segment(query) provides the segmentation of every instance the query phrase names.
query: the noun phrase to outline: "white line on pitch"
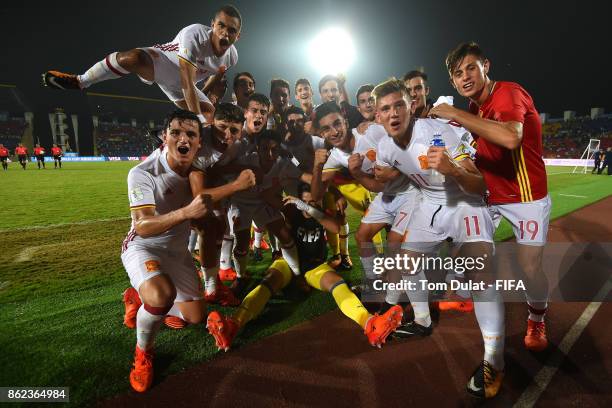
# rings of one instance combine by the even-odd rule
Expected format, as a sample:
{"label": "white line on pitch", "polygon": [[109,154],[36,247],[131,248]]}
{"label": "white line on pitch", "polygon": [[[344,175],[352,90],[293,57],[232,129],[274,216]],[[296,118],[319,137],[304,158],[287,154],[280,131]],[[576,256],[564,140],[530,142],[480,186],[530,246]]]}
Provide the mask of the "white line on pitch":
{"label": "white line on pitch", "polygon": [[560,196],[570,197],[579,198],[587,198],[587,196],[581,195],[577,195],[567,194],[559,193]]}
{"label": "white line on pitch", "polygon": [[[562,340],[557,349],[549,358],[541,369],[534,377],[532,382],[515,403],[513,407],[533,407],[547,387],[560,366],[562,362],[569,352],[601,305],[603,303],[594,301],[589,304]],[[612,280],[608,280],[606,283],[595,296],[596,299],[605,299],[612,288]]]}
{"label": "white line on pitch", "polygon": [[3,233],[15,231],[40,230],[77,225],[85,225],[98,223],[127,220],[131,217],[120,217],[116,218],[101,219],[91,220],[69,223],[62,223],[49,225],[21,227],[5,229],[0,230],[0,233]]}

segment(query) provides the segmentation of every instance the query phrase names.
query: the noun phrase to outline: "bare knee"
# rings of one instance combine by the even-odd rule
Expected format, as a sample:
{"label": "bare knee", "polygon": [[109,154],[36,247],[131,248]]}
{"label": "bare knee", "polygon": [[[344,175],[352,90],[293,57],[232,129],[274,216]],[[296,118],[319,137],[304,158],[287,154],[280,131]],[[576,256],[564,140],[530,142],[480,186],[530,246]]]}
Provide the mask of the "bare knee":
{"label": "bare knee", "polygon": [[139,289],[139,291],[144,303],[154,307],[165,307],[170,306],[173,304],[176,297],[176,289],[167,276],[163,275],[159,275],[149,280],[144,282]]}

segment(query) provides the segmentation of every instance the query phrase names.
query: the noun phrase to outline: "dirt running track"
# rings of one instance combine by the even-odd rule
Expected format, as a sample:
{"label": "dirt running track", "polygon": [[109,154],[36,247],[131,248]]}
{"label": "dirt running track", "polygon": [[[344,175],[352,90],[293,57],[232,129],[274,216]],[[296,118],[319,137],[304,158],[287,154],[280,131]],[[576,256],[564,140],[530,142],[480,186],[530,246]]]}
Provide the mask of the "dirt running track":
{"label": "dirt running track", "polygon": [[[612,304],[609,292],[606,302],[602,303],[566,355],[558,347],[587,307],[589,303],[554,303],[547,318],[551,347],[540,355],[528,353],[522,345],[526,315],[525,305],[517,303],[507,303],[506,376],[500,393],[494,400],[484,402],[470,397],[464,390],[471,373],[482,357],[482,342],[474,315],[449,312],[442,315],[432,337],[401,342],[392,341],[379,350],[371,348],[356,325],[336,310],[240,349],[231,351],[210,362],[159,380],[150,391],[143,395],[130,392],[99,403],[111,407],[157,406],[256,407],[308,407],[312,406],[355,407],[395,407],[418,406],[448,407],[467,406],[545,406],[612,407]],[[557,242],[612,242],[612,198],[612,196],[550,223],[549,240]],[[533,379],[538,374],[549,374],[550,382],[535,387]]]}

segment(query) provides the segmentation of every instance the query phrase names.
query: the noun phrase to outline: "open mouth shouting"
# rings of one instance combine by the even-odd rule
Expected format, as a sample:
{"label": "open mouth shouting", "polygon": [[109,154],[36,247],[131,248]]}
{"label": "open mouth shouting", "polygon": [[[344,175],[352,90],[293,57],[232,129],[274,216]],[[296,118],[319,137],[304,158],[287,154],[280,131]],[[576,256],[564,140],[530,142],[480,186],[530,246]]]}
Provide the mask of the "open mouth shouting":
{"label": "open mouth shouting", "polygon": [[390,123],[389,124],[391,130],[395,132],[397,132],[400,130],[401,122],[399,119],[391,119]]}
{"label": "open mouth shouting", "polygon": [[463,85],[462,88],[464,92],[468,92],[473,89],[474,85],[474,82],[472,81],[470,82],[468,82]]}
{"label": "open mouth shouting", "polygon": [[229,47],[230,43],[228,38],[220,38],[219,44],[223,47],[225,48]]}
{"label": "open mouth shouting", "polygon": [[177,148],[178,152],[182,155],[187,155],[189,153],[190,149],[188,145],[182,145]]}

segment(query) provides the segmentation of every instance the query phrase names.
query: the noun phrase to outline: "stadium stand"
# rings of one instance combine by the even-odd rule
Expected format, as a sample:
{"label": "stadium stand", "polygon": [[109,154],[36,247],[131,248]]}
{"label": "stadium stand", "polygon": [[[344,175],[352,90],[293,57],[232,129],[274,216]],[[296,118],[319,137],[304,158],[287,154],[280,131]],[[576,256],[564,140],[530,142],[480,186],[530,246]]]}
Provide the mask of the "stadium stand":
{"label": "stadium stand", "polygon": [[577,118],[568,122],[560,121],[554,121],[543,125],[543,136],[544,158],[579,158],[583,152],[590,138],[601,139],[601,147],[605,149],[612,146],[612,116],[607,115],[594,119],[589,117]]}
{"label": "stadium stand", "polygon": [[0,113],[0,143],[2,144],[12,152],[17,145],[17,144],[21,142],[27,125],[23,117],[8,117],[8,114]]}
{"label": "stadium stand", "polygon": [[134,127],[128,124],[120,124],[104,122],[100,122],[96,131],[96,144],[97,154],[103,156],[120,157],[141,156],[149,154],[151,150],[151,140],[147,135],[147,128],[143,126],[141,127]]}

